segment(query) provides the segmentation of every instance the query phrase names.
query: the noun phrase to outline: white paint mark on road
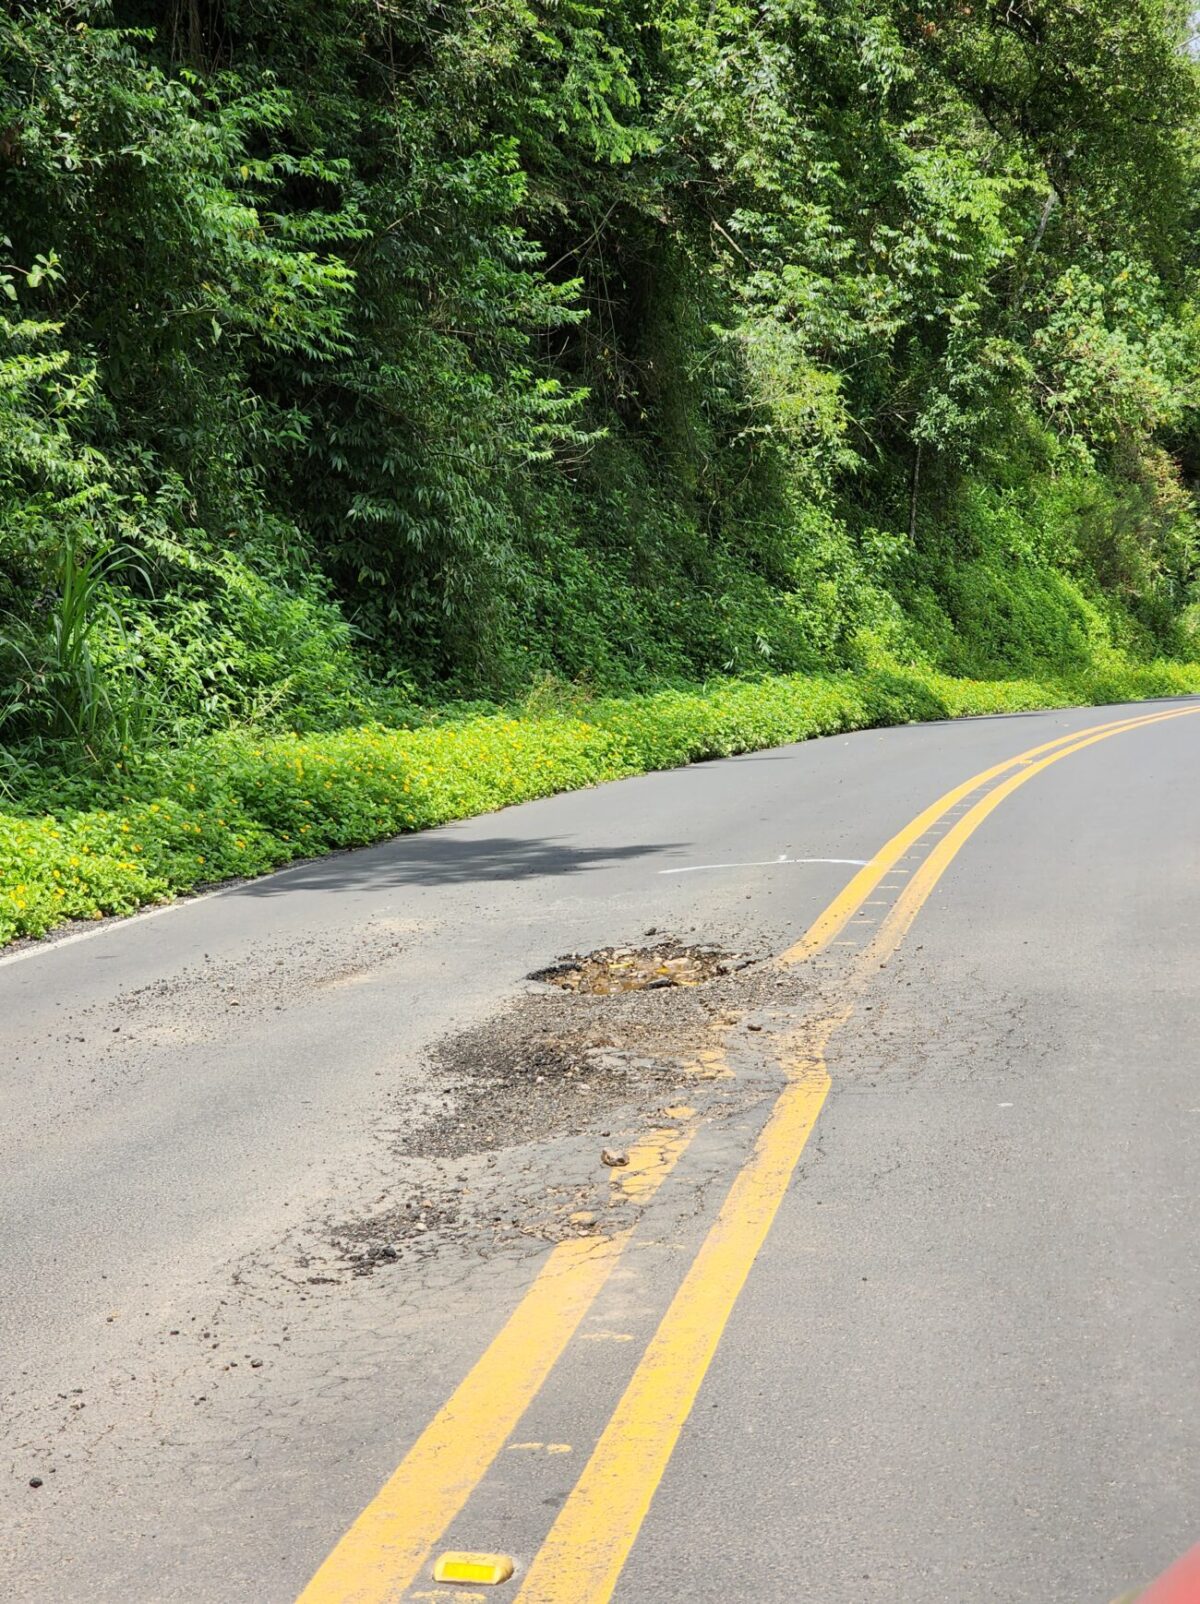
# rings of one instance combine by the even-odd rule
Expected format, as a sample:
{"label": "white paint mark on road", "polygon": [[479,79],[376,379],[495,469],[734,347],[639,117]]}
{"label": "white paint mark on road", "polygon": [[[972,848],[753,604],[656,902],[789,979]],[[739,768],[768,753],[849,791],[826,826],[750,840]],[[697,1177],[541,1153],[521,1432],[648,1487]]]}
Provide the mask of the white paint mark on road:
{"label": "white paint mark on road", "polygon": [[674,875],[683,873],[752,867],[772,867],[780,865],[810,865],[823,864],[846,865],[861,867],[866,865],[869,860],[839,858],[791,858],[785,854],[771,860],[756,860],[748,862],[732,862],[683,866],[658,870],[659,875]]}
{"label": "white paint mark on road", "polygon": [[220,886],[208,891],[194,895],[182,895],[177,899],[165,904],[144,908],[125,916],[109,916],[92,928],[56,936],[53,932],[33,944],[0,956],[0,967],[15,964],[50,953],[62,948],[108,934],[115,930],[134,926],[227,893],[245,882],[239,882],[231,886]]}

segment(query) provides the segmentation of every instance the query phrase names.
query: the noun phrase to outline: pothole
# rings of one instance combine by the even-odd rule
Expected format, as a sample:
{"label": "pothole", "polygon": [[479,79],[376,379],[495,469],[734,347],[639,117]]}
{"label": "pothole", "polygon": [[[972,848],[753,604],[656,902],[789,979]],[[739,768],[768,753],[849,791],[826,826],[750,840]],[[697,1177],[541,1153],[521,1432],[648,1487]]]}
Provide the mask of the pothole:
{"label": "pothole", "polygon": [[642,990],[658,990],[673,987],[691,987],[746,967],[751,960],[712,946],[687,946],[670,939],[647,948],[611,947],[565,957],[528,977],[576,994],[603,995]]}
{"label": "pothole", "polygon": [[413,1272],[448,1248],[487,1254],[531,1236],[548,1242],[591,1232],[620,1218],[613,1210],[632,1206],[614,1187],[605,1151],[626,1152],[649,1131],[673,1125],[687,1108],[709,1120],[728,1119],[764,1093],[758,1081],[708,1071],[706,1061],[722,1057],[721,1031],[753,1007],[778,1006],[798,985],[755,956],[648,932],[656,941],[568,955],[529,978],[547,983],[515,997],[508,1006],[439,1040],[426,1053],[418,1118],[411,1080],[396,1098],[397,1127],[387,1135],[391,1177],[358,1219],[324,1222],[324,1252],[311,1266],[319,1277],[364,1277],[390,1266],[405,1265]]}

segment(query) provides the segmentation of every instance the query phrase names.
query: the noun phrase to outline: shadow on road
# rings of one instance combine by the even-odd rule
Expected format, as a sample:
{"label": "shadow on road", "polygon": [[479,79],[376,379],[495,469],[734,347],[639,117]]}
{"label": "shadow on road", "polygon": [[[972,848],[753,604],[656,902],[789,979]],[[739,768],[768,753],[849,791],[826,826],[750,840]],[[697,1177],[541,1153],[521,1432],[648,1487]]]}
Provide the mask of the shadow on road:
{"label": "shadow on road", "polygon": [[602,847],[566,846],[551,840],[502,837],[462,838],[441,830],[314,860],[243,886],[243,894],[265,897],[302,889],[339,891],[394,885],[430,886],[494,882],[576,874],[613,865],[622,861],[678,850],[682,843],[669,842]]}

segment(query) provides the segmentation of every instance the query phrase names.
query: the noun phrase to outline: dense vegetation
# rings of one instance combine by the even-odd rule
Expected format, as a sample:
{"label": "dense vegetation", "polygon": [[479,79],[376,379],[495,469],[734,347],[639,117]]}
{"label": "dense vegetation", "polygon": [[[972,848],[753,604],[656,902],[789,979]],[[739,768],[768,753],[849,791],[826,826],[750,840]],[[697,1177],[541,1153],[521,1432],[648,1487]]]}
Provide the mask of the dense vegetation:
{"label": "dense vegetation", "polygon": [[[2,930],[45,927],[13,912],[19,865],[35,858],[54,897],[54,829],[144,806],[219,773],[215,805],[258,759],[260,802],[276,756],[302,731],[309,752],[384,741],[398,793],[313,841],[365,840],[403,824],[403,756],[455,718],[532,698],[535,712],[682,687],[720,676],[805,675],[944,686],[944,676],[1039,681],[1043,698],[1095,683],[1180,686],[1200,679],[1137,665],[1198,656],[1194,476],[1200,469],[1200,319],[1195,238],[1200,100],[1183,7],[1170,0],[984,0],[406,0],[9,0],[0,13],[0,754]],[[260,805],[238,839],[272,835],[249,868],[289,855],[296,830]],[[178,854],[124,902],[189,883]],[[651,743],[600,763],[605,774],[662,757]],[[790,681],[791,717],[752,735],[807,731]],[[90,893],[73,912],[124,905],[120,894]]]}

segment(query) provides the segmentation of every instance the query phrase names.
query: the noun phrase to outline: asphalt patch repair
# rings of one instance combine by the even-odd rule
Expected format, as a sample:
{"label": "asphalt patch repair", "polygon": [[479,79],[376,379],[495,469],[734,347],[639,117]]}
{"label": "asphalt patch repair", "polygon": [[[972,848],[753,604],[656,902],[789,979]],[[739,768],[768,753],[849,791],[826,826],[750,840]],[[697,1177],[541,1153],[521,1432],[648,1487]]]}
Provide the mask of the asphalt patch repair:
{"label": "asphalt patch repair", "polygon": [[707,1118],[725,1118],[763,1094],[763,1087],[706,1070],[699,1055],[718,1046],[749,1010],[793,1001],[798,983],[761,958],[664,938],[647,947],[612,947],[566,956],[529,976],[530,988],[497,1016],[441,1040],[428,1056],[429,1078],[444,1100],[442,1110],[395,1142],[392,1156],[400,1179],[383,1207],[331,1229],[328,1240],[342,1266],[356,1276],[428,1259],[451,1241],[480,1250],[523,1235],[552,1241],[593,1230],[601,1217],[615,1226],[614,1168],[600,1155],[618,1151],[666,1122],[679,1105],[695,1106]]}

